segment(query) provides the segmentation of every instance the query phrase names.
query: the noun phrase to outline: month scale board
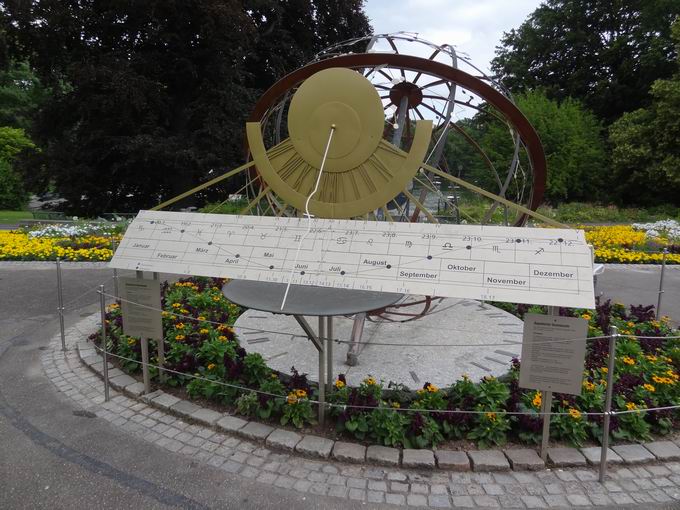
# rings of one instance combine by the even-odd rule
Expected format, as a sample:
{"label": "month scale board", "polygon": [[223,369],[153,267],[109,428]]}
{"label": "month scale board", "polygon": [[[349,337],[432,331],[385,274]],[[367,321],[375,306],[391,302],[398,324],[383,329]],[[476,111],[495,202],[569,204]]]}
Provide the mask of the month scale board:
{"label": "month scale board", "polygon": [[574,307],[594,308],[594,294],[592,274],[592,254],[581,230],[386,222],[328,219],[284,218],[156,211],[141,211],[129,227],[110,264],[113,268],[241,279],[339,288]]}

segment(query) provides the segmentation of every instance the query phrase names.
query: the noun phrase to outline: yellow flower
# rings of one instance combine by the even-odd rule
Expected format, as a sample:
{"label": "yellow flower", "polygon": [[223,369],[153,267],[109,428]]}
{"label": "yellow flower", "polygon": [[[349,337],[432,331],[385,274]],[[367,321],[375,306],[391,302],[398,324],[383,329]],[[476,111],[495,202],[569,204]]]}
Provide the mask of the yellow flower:
{"label": "yellow flower", "polygon": [[653,385],[649,384],[645,384],[644,383],[643,388],[650,392],[655,392],[655,388]]}
{"label": "yellow flower", "polygon": [[130,345],[131,346],[136,344],[136,339],[134,338],[129,338],[127,342],[129,346]]}
{"label": "yellow flower", "polygon": [[295,392],[290,392],[287,397],[287,401],[288,405],[292,405],[297,403],[298,402],[298,398]]}
{"label": "yellow flower", "polygon": [[209,333],[209,329],[205,328],[201,328],[199,331],[200,334],[207,334]]}
{"label": "yellow flower", "polygon": [[568,411],[568,412],[572,419],[578,420],[582,416],[580,411],[574,408],[570,408]]}
{"label": "yellow flower", "polygon": [[627,321],[627,325],[630,329],[631,328],[635,327],[635,323],[630,321],[628,323]]}
{"label": "yellow flower", "polygon": [[628,365],[633,365],[635,364],[635,360],[632,358],[628,356],[624,356],[622,359],[623,363],[627,364]]}
{"label": "yellow flower", "polygon": [[166,311],[162,311],[162,317],[166,317],[170,316],[170,313]]}
{"label": "yellow flower", "polygon": [[181,304],[179,303],[172,303],[172,307],[175,308],[180,308],[181,306]]}
{"label": "yellow flower", "polygon": [[670,369],[665,372],[670,378],[671,378],[677,381],[680,376],[677,374],[671,369]]}
{"label": "yellow flower", "polygon": [[223,335],[219,335],[221,336],[218,336],[218,340],[221,342],[225,342],[229,339],[225,336]]}
{"label": "yellow flower", "polygon": [[399,402],[394,401],[392,402],[391,403],[391,407],[397,409],[401,407]]}
{"label": "yellow flower", "polygon": [[180,329],[180,330],[184,329],[185,325],[184,324],[180,322],[179,324],[178,322],[175,326],[176,329]]}
{"label": "yellow flower", "polygon": [[270,376],[271,379],[276,379],[278,378],[276,374],[274,373],[273,372]]}
{"label": "yellow flower", "polygon": [[374,377],[371,376],[364,379],[363,383],[370,386],[378,384],[377,383],[376,379]]}
{"label": "yellow flower", "polygon": [[178,341],[183,341],[185,339],[185,335],[179,334],[175,336],[175,340]]}
{"label": "yellow flower", "polygon": [[595,389],[596,385],[595,384],[587,380],[583,382],[583,386],[587,391],[591,391]]}
{"label": "yellow flower", "polygon": [[198,318],[197,316],[197,320],[200,321],[204,321],[207,319],[203,316],[199,316]]}
{"label": "yellow flower", "polygon": [[606,373],[604,374],[608,373],[608,367],[602,367],[601,370],[601,372]]}
{"label": "yellow flower", "polygon": [[435,393],[435,392],[439,391],[439,388],[436,386],[430,383],[428,383],[426,387],[426,390],[431,393]]}
{"label": "yellow flower", "polygon": [[534,395],[532,402],[532,405],[537,408],[541,407],[542,399],[541,393],[537,391]]}
{"label": "yellow flower", "polygon": [[185,315],[189,313],[190,312],[186,309],[182,309],[181,308],[180,313]]}
{"label": "yellow flower", "polygon": [[295,393],[298,398],[305,398],[307,397],[307,393],[305,390],[301,389],[297,389],[296,391],[295,389]]}
{"label": "yellow flower", "polygon": [[589,321],[592,318],[590,314],[584,313],[586,314],[582,314],[582,318]]}
{"label": "yellow flower", "polygon": [[338,379],[335,382],[335,387],[338,389],[344,388],[345,384],[342,380]]}
{"label": "yellow flower", "polygon": [[221,296],[213,296],[212,300],[214,301],[212,302],[219,302],[221,298],[219,297]]}
{"label": "yellow flower", "polygon": [[216,366],[214,363],[210,363],[207,365],[207,369],[209,370],[213,370]]}
{"label": "yellow flower", "polygon": [[645,357],[648,361],[655,362],[657,361],[657,357],[653,355],[646,355]]}
{"label": "yellow flower", "polygon": [[629,410],[633,410],[637,409],[637,405],[636,404],[632,402],[628,402],[627,404],[626,402],[626,408]]}
{"label": "yellow flower", "polygon": [[485,413],[486,418],[490,421],[495,422],[497,418],[497,416],[495,412],[489,412]]}

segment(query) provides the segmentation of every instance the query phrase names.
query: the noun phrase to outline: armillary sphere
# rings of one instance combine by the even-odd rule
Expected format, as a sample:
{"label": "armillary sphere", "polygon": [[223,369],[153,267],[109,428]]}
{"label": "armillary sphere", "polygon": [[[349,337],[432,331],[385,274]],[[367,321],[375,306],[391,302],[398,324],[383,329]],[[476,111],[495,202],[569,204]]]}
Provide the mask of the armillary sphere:
{"label": "armillary sphere", "polygon": [[[160,208],[223,179],[245,172],[248,203],[242,213],[283,216],[303,216],[307,214],[329,218],[348,218],[381,221],[476,222],[480,219],[468,218],[460,202],[477,194],[487,201],[481,223],[489,223],[496,210],[503,210],[503,223],[521,226],[541,203],[546,183],[546,163],[539,137],[503,87],[447,45],[438,46],[418,38],[415,34],[398,33],[350,40],[322,51],[313,61],[280,79],[261,96],[251,114],[246,128],[249,163],[156,207]],[[456,121],[482,111],[506,126],[514,152],[503,165],[488,156],[477,141]],[[460,137],[487,167],[490,178],[469,183],[464,166],[446,153],[446,142],[455,137]],[[427,298],[375,312],[384,320],[413,320],[433,310],[437,298]]]}

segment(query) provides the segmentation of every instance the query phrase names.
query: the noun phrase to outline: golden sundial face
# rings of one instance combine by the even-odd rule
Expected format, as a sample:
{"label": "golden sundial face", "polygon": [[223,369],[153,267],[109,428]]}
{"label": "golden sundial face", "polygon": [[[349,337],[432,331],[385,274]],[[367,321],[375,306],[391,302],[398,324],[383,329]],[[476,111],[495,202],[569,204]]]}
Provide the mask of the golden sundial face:
{"label": "golden sundial face", "polygon": [[320,182],[319,189],[310,202],[309,211],[316,216],[331,218],[347,218],[358,217],[385,206],[406,187],[422,164],[429,144],[432,128],[432,121],[418,121],[409,154],[383,140],[384,114],[380,97],[371,83],[358,72],[344,68],[331,68],[317,73],[306,80],[297,90],[291,102],[288,115],[289,138],[267,151],[262,140],[260,123],[247,123],[247,133],[250,149],[259,173],[270,189],[287,204],[303,212],[307,198],[312,192],[317,179],[332,126],[334,130]]}

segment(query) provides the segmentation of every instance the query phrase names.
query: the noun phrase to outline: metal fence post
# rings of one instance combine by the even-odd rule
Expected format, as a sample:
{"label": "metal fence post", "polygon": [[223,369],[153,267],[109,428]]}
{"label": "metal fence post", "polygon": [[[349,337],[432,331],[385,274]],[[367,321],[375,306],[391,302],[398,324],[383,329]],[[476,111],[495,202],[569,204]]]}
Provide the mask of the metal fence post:
{"label": "metal fence post", "polygon": [[[114,292],[115,298],[118,299],[120,295],[119,292],[119,288],[118,275],[117,268],[113,268],[113,274]],[[117,248],[117,244],[113,236],[111,238],[112,252],[112,256],[115,255]]]}
{"label": "metal fence post", "polygon": [[109,386],[108,369],[107,344],[107,338],[106,317],[104,285],[100,285],[98,292],[100,296],[101,325],[102,329],[102,349],[103,367],[104,391],[105,401],[109,402],[110,398]]}
{"label": "metal fence post", "polygon": [[661,318],[661,308],[662,296],[664,292],[663,288],[665,268],[666,266],[666,260],[668,252],[668,248],[664,248],[662,254],[663,252],[662,259],[662,263],[660,275],[659,287],[657,305],[656,310],[656,314],[657,318]]}
{"label": "metal fence post", "polygon": [[63,293],[63,289],[61,269],[61,262],[59,258],[56,258],[56,263],[58,294],[58,312],[60,324],[60,331],[61,339],[62,351],[66,351],[65,337],[64,316]]}
{"label": "metal fence post", "polygon": [[616,346],[616,342],[619,335],[617,327],[612,326],[610,331],[609,354],[607,380],[606,395],[603,422],[603,426],[601,452],[599,474],[599,482],[603,483],[606,475],[607,467],[607,455],[609,439],[609,430],[611,415],[612,398],[613,392],[615,364]]}

